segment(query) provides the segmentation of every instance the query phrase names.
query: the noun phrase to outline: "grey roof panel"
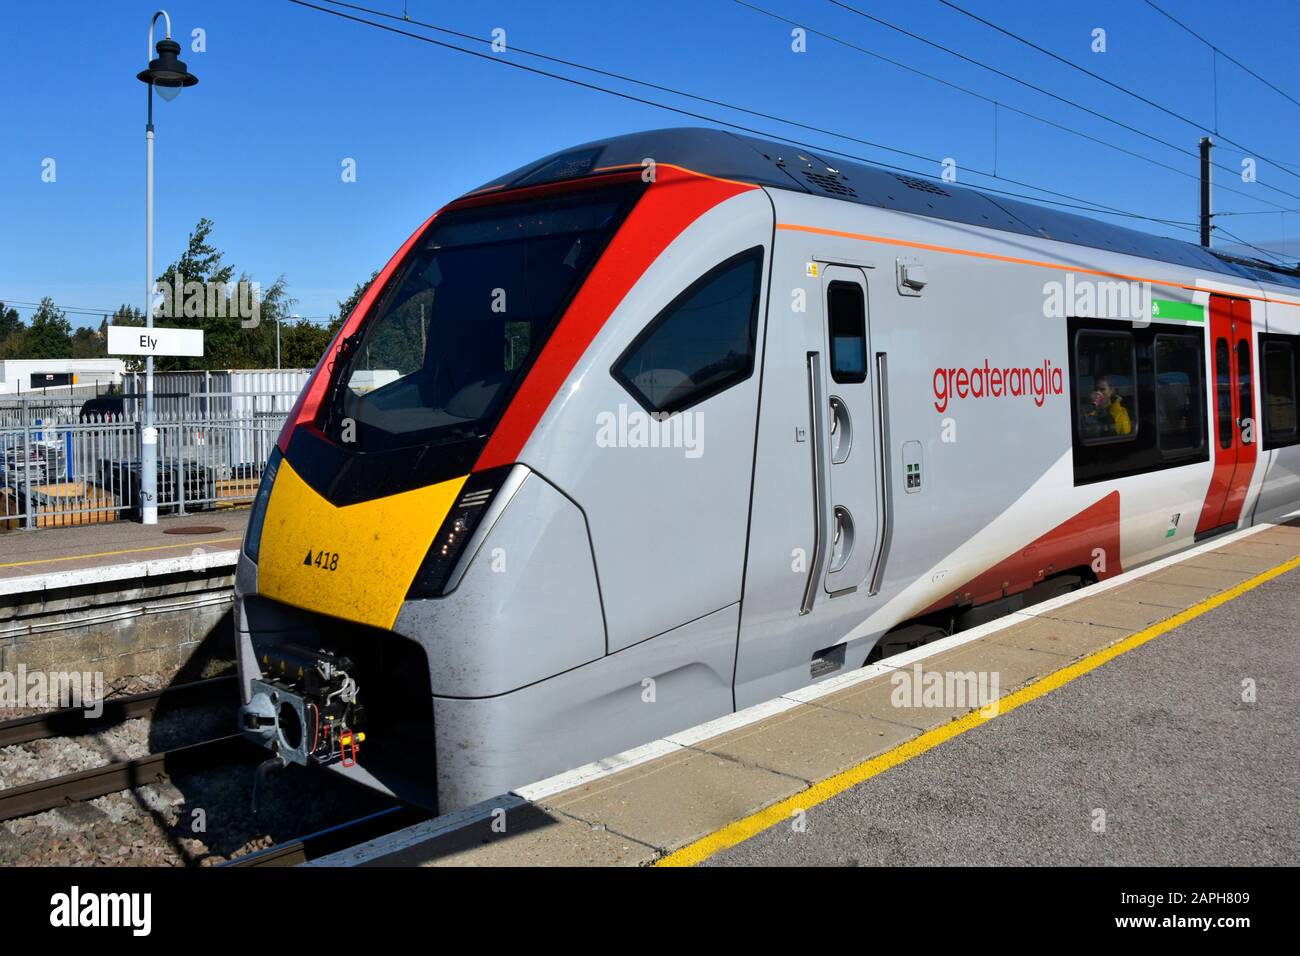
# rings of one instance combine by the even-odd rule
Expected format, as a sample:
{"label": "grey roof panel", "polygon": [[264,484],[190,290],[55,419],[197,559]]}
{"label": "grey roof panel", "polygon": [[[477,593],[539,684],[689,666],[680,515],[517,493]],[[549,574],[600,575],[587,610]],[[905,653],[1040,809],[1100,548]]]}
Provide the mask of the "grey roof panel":
{"label": "grey roof panel", "polygon": [[605,167],[640,164],[646,159],[678,165],[709,175],[776,188],[792,190],[903,212],[1178,264],[1189,268],[1300,288],[1300,273],[1271,268],[1263,263],[1222,257],[1196,244],[1107,223],[1063,210],[857,162],[828,160],[804,148],[715,129],[686,127],[630,133],[560,151],[487,183],[482,189],[532,185],[577,177]]}

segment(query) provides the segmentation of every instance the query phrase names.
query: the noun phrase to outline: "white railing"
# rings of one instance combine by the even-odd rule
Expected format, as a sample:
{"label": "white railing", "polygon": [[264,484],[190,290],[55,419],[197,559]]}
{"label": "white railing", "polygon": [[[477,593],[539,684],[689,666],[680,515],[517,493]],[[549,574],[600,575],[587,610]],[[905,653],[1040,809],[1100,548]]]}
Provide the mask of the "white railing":
{"label": "white railing", "polygon": [[[139,519],[140,447],[143,435],[142,400],[117,396],[108,410],[87,413],[47,407],[26,409],[18,422],[0,415],[0,531],[28,529]],[[255,495],[261,474],[297,392],[239,393],[203,392],[169,405],[163,398],[156,402],[155,423],[158,433],[158,506],[160,514],[185,514],[249,503]]]}

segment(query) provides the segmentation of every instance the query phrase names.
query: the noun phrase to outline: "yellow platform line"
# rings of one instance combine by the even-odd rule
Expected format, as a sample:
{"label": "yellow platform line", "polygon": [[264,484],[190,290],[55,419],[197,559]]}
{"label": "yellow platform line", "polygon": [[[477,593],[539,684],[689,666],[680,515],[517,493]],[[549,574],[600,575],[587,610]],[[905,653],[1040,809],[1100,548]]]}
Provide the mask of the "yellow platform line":
{"label": "yellow platform line", "polygon": [[228,543],[241,541],[243,536],[226,538],[212,539],[200,542],[184,542],[168,545],[162,545],[59,557],[54,558],[38,559],[28,561],[0,564],[0,569],[30,566],[44,564],[155,551],[188,547],[192,548],[207,544]]}
{"label": "yellow platform line", "polygon": [[897,747],[817,783],[795,795],[725,826],[656,861],[655,866],[693,866],[719,852],[734,846],[790,818],[795,811],[808,809],[824,802],[848,789],[926,752],[953,738],[1049,693],[1094,670],[1111,660],[1171,631],[1265,583],[1300,566],[1300,555],[1287,561],[1061,669],[999,699],[996,712],[985,718],[978,709],[943,726],[932,729]]}

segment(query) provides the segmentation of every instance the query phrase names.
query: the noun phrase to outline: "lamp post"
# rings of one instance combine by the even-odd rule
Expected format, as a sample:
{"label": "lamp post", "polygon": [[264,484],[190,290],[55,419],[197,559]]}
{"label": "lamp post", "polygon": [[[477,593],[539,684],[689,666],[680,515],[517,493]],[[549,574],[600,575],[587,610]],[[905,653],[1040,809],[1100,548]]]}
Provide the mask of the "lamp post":
{"label": "lamp post", "polygon": [[[152,17],[149,28],[147,56],[158,53],[136,77],[148,85],[148,104],[146,130],[146,290],[145,309],[146,327],[152,329],[154,324],[153,227],[153,155],[154,149],[153,94],[155,86],[164,100],[171,101],[186,87],[195,85],[198,81],[178,58],[181,46],[172,39],[170,19],[166,11],[159,10]],[[146,359],[145,419],[141,446],[140,502],[142,523],[157,524],[157,433],[154,416],[154,358],[150,354]],[[154,44],[154,28],[159,17],[165,20],[166,37]]]}

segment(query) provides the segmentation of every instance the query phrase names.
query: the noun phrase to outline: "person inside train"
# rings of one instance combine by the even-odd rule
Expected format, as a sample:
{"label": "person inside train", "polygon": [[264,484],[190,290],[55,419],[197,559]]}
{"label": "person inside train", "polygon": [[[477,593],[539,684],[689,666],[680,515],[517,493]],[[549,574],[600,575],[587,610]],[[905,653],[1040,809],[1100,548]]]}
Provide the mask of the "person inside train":
{"label": "person inside train", "polygon": [[1101,426],[1100,430],[1103,434],[1116,435],[1127,435],[1132,433],[1131,419],[1121,396],[1105,375],[1095,378],[1092,398],[1093,410],[1092,414]]}

